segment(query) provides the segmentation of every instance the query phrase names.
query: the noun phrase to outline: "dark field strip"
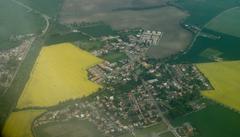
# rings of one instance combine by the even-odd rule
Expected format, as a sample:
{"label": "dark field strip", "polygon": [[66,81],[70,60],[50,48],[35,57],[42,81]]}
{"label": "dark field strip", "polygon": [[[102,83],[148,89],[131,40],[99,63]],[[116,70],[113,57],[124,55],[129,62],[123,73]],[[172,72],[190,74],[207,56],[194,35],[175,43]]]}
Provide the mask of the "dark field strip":
{"label": "dark field strip", "polygon": [[239,137],[240,135],[240,129],[239,131],[240,123],[240,117],[239,113],[235,112],[220,105],[210,102],[208,107],[200,111],[192,113],[188,115],[182,117],[176,118],[178,119],[173,120],[174,125],[180,125],[185,122],[190,122],[197,131],[197,135],[193,137]]}
{"label": "dark field strip", "polygon": [[212,39],[200,36],[197,39],[193,46],[187,54],[180,57],[177,61],[178,62],[200,63],[213,62],[215,61],[212,59],[211,58],[214,54],[215,53],[204,54],[202,53],[208,49],[214,50],[215,51],[221,53],[218,57],[224,59],[222,60],[229,61],[240,60],[240,47],[239,42],[240,44],[240,38],[228,35],[221,33],[216,32],[206,29],[204,29],[203,32],[205,32],[209,34],[212,34],[216,36],[220,36],[221,38],[217,40]]}
{"label": "dark field strip", "polygon": [[46,41],[46,45],[59,44],[59,43],[70,42],[74,42],[80,40],[78,39],[84,40],[85,40],[85,41],[89,39],[89,37],[85,35],[83,35],[83,34],[79,32],[80,33],[72,33],[60,34],[56,34],[49,37]]}

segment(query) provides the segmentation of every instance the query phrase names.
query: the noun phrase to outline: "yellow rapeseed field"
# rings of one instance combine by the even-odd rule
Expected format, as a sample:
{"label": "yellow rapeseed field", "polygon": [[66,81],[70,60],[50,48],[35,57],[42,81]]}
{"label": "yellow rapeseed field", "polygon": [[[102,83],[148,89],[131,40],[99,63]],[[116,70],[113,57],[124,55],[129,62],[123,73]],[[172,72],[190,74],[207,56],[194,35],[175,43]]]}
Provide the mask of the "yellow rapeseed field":
{"label": "yellow rapeseed field", "polygon": [[37,106],[50,106],[58,104],[61,101],[77,98],[90,95],[92,93],[97,91],[101,86],[92,82],[88,80],[87,73],[86,69],[92,66],[102,62],[102,60],[88,53],[69,43],[64,43],[60,44],[54,45],[48,47],[44,47],[41,51],[39,56],[32,70],[30,79],[29,79],[19,100],[16,108],[23,108]]}
{"label": "yellow rapeseed field", "polygon": [[216,90],[208,91],[204,91],[203,94],[205,96],[216,101],[224,104],[225,105],[240,111],[240,61],[228,61],[228,62],[208,63],[199,64],[197,65],[198,67],[210,81],[213,86]]}
{"label": "yellow rapeseed field", "polygon": [[26,111],[15,112],[11,113],[11,114],[7,120],[3,129],[2,133],[4,137],[33,137],[31,130],[32,123],[34,119],[35,118],[44,112],[43,110],[28,110]]}

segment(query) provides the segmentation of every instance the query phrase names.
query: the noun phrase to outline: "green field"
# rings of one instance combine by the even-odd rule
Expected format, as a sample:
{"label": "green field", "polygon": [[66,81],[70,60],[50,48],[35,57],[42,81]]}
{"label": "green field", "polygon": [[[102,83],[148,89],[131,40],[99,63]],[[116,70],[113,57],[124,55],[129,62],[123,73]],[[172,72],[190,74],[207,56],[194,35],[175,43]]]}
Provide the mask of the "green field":
{"label": "green field", "polygon": [[227,62],[209,63],[197,64],[197,66],[200,70],[208,79],[214,88],[214,90],[206,91],[205,90],[202,94],[207,97],[225,105],[231,108],[233,108],[239,111],[240,111],[240,83],[240,70],[240,61],[234,61],[232,62]]}
{"label": "green field", "polygon": [[239,0],[177,0],[177,1],[173,3],[176,4],[177,7],[187,11],[192,15],[184,21],[186,22],[184,23],[196,25],[201,27],[203,26],[213,18],[222,12],[230,8],[232,8],[238,6],[239,6]]}
{"label": "green field", "polygon": [[127,57],[128,56],[124,53],[119,51],[113,51],[115,52],[111,52],[105,55],[101,56],[102,59],[103,57],[103,59],[108,61],[111,62],[116,62],[120,60],[126,59]]}
{"label": "green field", "polygon": [[161,133],[160,137],[175,137],[175,135],[174,134],[170,132],[167,132],[162,134]]}
{"label": "green field", "polygon": [[75,33],[72,32],[68,33],[60,34],[56,33],[51,35],[47,38],[45,42],[47,44],[45,45],[50,45],[62,43],[67,42],[73,42],[81,40],[82,41],[88,41],[89,37],[85,35],[84,35],[81,33]]}
{"label": "green field", "polygon": [[[167,130],[167,126],[163,123],[159,123],[159,124],[152,126],[142,129],[137,129],[134,131],[136,135],[136,137],[146,137],[156,134],[160,132],[166,131]],[[119,137],[133,137],[133,136],[129,134],[126,134],[121,136]],[[167,137],[173,137],[171,136],[164,136]]]}
{"label": "green field", "polygon": [[19,41],[11,41],[9,40],[11,36],[24,35],[24,34],[35,33],[41,33],[41,29],[45,26],[45,22],[42,17],[41,17],[37,14],[28,11],[10,0],[1,0],[0,3],[0,49],[6,49],[17,46],[19,43]]}
{"label": "green field", "polygon": [[104,42],[103,42],[99,40],[92,40],[90,41],[81,41],[77,42],[77,45],[82,49],[86,51],[90,51],[89,52],[96,50],[101,49],[102,46],[104,46]]}
{"label": "green field", "polygon": [[85,120],[76,120],[75,119],[68,121],[59,123],[59,122],[47,124],[47,125],[40,126],[40,127],[34,130],[37,136],[35,137],[104,137],[101,132],[98,131],[94,125],[89,122]]}
{"label": "green field", "polygon": [[225,33],[229,35],[234,35],[232,36],[240,37],[240,26],[239,28],[240,22],[240,8],[238,7],[239,8],[234,8],[226,11],[221,14],[213,19],[207,26],[207,28],[215,31]]}
{"label": "green field", "polygon": [[[148,53],[147,53],[149,57],[154,58],[163,58],[170,55],[175,54],[180,51],[186,48],[189,43],[190,43],[192,38],[192,34],[188,31],[181,27],[180,23],[189,16],[189,14],[177,8],[171,6],[167,6],[159,8],[148,9],[136,10],[113,10],[105,11],[106,9],[111,7],[105,7],[109,3],[104,4],[106,0],[104,0],[97,2],[93,2],[87,3],[89,7],[93,5],[99,8],[93,9],[90,11],[92,12],[86,11],[84,4],[79,4],[79,1],[66,0],[60,15],[59,19],[61,23],[66,24],[72,24],[77,23],[86,24],[79,27],[78,29],[92,36],[96,37],[101,36],[112,35],[116,34],[110,29],[117,30],[125,30],[132,29],[141,28],[145,30],[154,30],[163,32],[164,36],[161,40],[160,46],[155,46],[151,47]],[[108,0],[110,5],[110,3],[115,3],[115,1]],[[75,5],[71,8],[67,8],[71,5]],[[120,5],[115,5],[113,7],[117,7]],[[104,9],[103,10],[96,12],[100,9]],[[150,2],[146,0],[142,1]],[[123,3],[120,0],[119,3]],[[85,22],[90,22],[89,24]],[[111,27],[107,26],[110,25]],[[80,0],[81,1],[85,0]]]}
{"label": "green field", "polygon": [[75,27],[78,29],[82,32],[86,33],[91,36],[96,37],[107,36],[112,35],[116,35],[116,31],[112,29],[112,27],[104,23],[100,22],[95,22],[97,23],[91,23],[84,25]]}
{"label": "green field", "polygon": [[36,10],[40,11],[40,12],[52,17],[57,17],[58,14],[60,10],[63,0],[20,0],[18,1],[22,2],[27,5]]}
{"label": "green field", "polygon": [[225,34],[206,29],[204,29],[203,32],[211,34],[216,36],[220,36],[221,38],[217,40],[212,39],[204,37],[200,37],[200,35],[196,40],[193,46],[188,52],[188,53],[180,57],[177,61],[178,62],[187,62],[196,63],[211,62],[215,62],[215,59],[213,58],[219,58],[225,61],[227,61],[240,60],[240,38]]}
{"label": "green field", "polygon": [[185,122],[190,122],[197,131],[197,135],[193,137],[239,137],[240,135],[240,129],[239,131],[240,123],[240,116],[239,114],[232,111],[214,103],[210,103],[208,107],[207,108],[197,112],[177,118],[178,119],[173,120],[174,125],[178,126],[184,123]]}

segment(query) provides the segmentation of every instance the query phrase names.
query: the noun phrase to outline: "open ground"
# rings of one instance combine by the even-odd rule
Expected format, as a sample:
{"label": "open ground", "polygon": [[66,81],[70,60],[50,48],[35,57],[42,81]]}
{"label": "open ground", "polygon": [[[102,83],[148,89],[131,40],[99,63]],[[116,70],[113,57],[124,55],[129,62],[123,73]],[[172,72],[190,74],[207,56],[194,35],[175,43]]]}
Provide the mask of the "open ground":
{"label": "open ground", "polygon": [[231,9],[224,12],[210,21],[210,23],[206,26],[207,28],[218,32],[225,33],[229,35],[235,36],[236,37],[240,37],[240,27],[238,27],[240,24],[240,7],[236,7],[236,8]]}
{"label": "open ground", "polygon": [[1,0],[0,3],[0,50],[5,49],[14,48],[12,47],[18,46],[21,41],[17,40],[10,40],[19,35],[31,34],[36,33],[41,33],[41,29],[44,27],[45,23],[43,19],[37,14],[28,11],[10,0]]}
{"label": "open ground", "polygon": [[194,137],[236,137],[240,136],[239,125],[240,127],[240,117],[239,113],[234,112],[218,104],[209,101],[209,103],[208,107],[200,111],[195,112],[178,118],[174,120],[174,125],[179,126],[185,122],[190,122],[196,130],[196,133]]}
{"label": "open ground", "polygon": [[[170,6],[160,8],[143,10],[130,10],[112,11],[110,12],[106,11],[102,11],[98,13],[89,13],[85,11],[79,12],[81,11],[75,12],[76,8],[81,10],[81,8],[72,5],[73,9],[69,10],[71,8],[63,8],[62,13],[60,16],[60,22],[66,24],[76,23],[89,22],[97,22],[101,21],[107,24],[112,26],[113,29],[117,30],[121,30],[131,28],[142,28],[148,30],[154,30],[163,32],[163,37],[160,42],[159,46],[150,48],[148,56],[156,58],[163,58],[170,55],[174,54],[183,50],[188,46],[192,38],[191,33],[183,29],[180,25],[181,21],[189,16],[188,14],[174,7],[168,7]],[[101,7],[102,2],[98,5]],[[91,9],[93,7],[88,7]]]}
{"label": "open ground", "polygon": [[[35,131],[37,136],[36,137],[74,137],[104,137],[100,131],[96,130],[96,127],[91,123],[86,120],[82,120],[74,119],[69,121],[63,122],[58,122],[52,123],[38,127]],[[62,130],[63,129],[65,130]]]}
{"label": "open ground", "polygon": [[142,9],[146,8],[159,6],[164,5],[171,0],[120,0],[122,1],[114,0],[100,0],[102,1],[96,0],[88,0],[90,1],[82,0],[64,0],[62,8],[62,11],[60,12],[61,16],[62,19],[67,17],[73,18],[85,16],[90,16],[94,15],[98,13],[102,13],[111,12],[114,10],[129,9],[138,9],[138,8]]}

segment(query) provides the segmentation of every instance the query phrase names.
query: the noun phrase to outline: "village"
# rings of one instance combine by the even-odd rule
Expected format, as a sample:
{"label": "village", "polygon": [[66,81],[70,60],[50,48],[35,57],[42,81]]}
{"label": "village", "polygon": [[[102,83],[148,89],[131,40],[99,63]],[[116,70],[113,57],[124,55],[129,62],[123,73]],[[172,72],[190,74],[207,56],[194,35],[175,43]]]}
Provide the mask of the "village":
{"label": "village", "polygon": [[[122,52],[128,56],[115,62],[104,61],[102,64],[99,64],[88,69],[89,75],[89,79],[94,82],[105,86],[100,91],[86,98],[74,100],[70,103],[62,104],[62,107],[53,108],[34,121],[33,127],[36,128],[45,124],[62,121],[67,121],[73,119],[86,120],[93,124],[106,136],[113,137],[128,134],[136,137],[135,130],[153,126],[163,122],[168,126],[167,131],[171,132],[177,137],[188,137],[193,136],[195,131],[191,124],[192,123],[186,123],[181,127],[173,127],[170,123],[168,118],[173,118],[177,115],[182,115],[196,111],[198,111],[206,107],[204,101],[201,101],[200,92],[202,90],[212,89],[212,88],[208,81],[200,72],[197,67],[191,64],[177,64],[163,63],[151,60],[146,57],[145,54],[150,46],[157,46],[160,42],[162,36],[163,36],[161,32],[151,31],[141,31],[141,34],[133,35],[128,35],[129,41],[124,41],[119,37],[110,36],[102,38],[107,44],[100,49],[92,52],[95,55],[100,57],[105,54],[112,51]],[[162,133],[158,133],[160,137]]]}
{"label": "village", "polygon": [[[27,53],[35,38],[32,34],[29,34],[25,35],[21,35],[13,37],[12,35],[11,40],[12,38],[15,42],[17,40],[21,41],[20,45],[14,48],[9,49],[0,51],[0,91],[4,91],[10,86],[13,79],[17,72],[17,70],[20,64],[24,59]],[[5,92],[1,93],[0,94],[5,94],[3,93]]]}

